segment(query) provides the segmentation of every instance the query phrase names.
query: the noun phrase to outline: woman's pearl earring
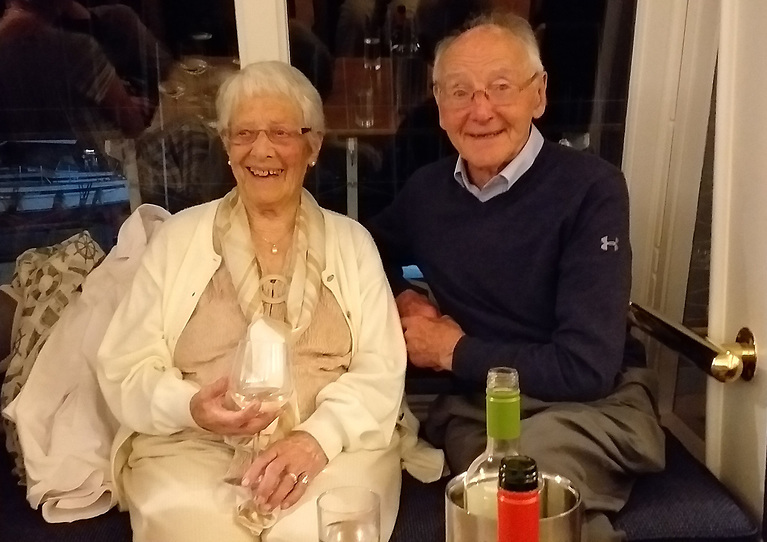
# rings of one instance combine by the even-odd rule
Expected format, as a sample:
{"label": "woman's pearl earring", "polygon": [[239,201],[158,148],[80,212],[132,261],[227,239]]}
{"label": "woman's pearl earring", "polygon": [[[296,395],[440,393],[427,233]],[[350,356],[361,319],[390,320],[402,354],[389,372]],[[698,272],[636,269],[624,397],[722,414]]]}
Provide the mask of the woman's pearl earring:
{"label": "woman's pearl earring", "polygon": [[230,167],[231,165],[231,161],[229,160],[228,159],[227,163]]}
{"label": "woman's pearl earring", "polygon": [[316,165],[316,161],[311,161],[310,164],[311,167],[314,167]]}

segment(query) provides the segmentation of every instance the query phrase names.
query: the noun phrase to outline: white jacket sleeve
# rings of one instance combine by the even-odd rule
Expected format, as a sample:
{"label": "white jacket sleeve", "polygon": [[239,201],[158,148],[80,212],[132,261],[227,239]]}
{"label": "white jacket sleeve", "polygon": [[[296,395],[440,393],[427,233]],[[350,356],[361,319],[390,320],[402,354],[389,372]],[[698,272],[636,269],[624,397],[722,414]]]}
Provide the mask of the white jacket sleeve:
{"label": "white jacket sleeve", "polygon": [[182,379],[181,372],[173,366],[171,354],[166,339],[163,308],[167,284],[168,239],[164,227],[150,241],[127,294],[121,301],[109,326],[98,352],[98,381],[111,410],[121,424],[134,431],[149,434],[166,435],[197,426],[190,413],[190,399],[199,390],[198,386]]}
{"label": "white jacket sleeve", "polygon": [[[348,262],[359,268],[346,273],[351,279],[348,285],[358,291],[343,293],[351,299],[358,297],[359,303],[347,303],[351,311],[352,333],[356,335],[356,347],[347,372],[321,390],[316,398],[317,410],[294,429],[308,432],[316,439],[330,461],[341,451],[386,448],[390,443],[402,400],[406,362],[406,350],[397,309],[376,248],[368,233],[360,228],[355,233],[365,234],[357,237],[356,262]],[[355,307],[359,314],[354,314]]]}

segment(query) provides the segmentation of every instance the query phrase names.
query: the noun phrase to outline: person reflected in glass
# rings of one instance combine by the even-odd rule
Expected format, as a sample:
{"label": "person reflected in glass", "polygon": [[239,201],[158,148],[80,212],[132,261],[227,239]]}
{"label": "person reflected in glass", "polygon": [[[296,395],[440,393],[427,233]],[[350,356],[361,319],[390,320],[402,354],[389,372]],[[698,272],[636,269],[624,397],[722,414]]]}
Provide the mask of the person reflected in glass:
{"label": "person reflected in glass", "polygon": [[131,94],[148,98],[154,106],[158,101],[158,86],[170,71],[173,61],[171,54],[156,38],[131,7],[120,3],[111,3],[86,7],[75,0],[64,2],[64,9],[56,23],[59,28],[92,36],[98,43],[122,80],[128,85]]}
{"label": "person reflected in glass", "polygon": [[[405,348],[396,307],[372,239],[363,227],[346,217],[322,209],[302,186],[307,171],[315,165],[325,130],[321,98],[308,79],[295,68],[280,62],[259,62],[243,68],[222,85],[217,100],[218,127],[237,186],[222,199],[189,208],[168,219],[152,239],[130,289],[117,310],[99,352],[99,381],[109,406],[123,426],[115,442],[120,500],[129,509],[135,541],[177,540],[288,541],[316,539],[316,497],[325,490],[352,483],[372,488],[381,496],[382,540],[389,539],[398,507],[401,471],[395,428],[404,386]],[[240,410],[231,405],[226,384],[236,349],[252,322],[266,316],[285,323],[291,331],[294,394],[279,412],[262,411],[257,400]]]}
{"label": "person reflected in glass", "polygon": [[8,139],[73,137],[98,139],[101,133],[118,130],[128,137],[135,137],[147,126],[152,113],[152,105],[146,96],[132,95],[102,47],[92,36],[62,28],[58,25],[67,12],[77,4],[69,0],[9,0],[0,22],[0,99],[0,132]]}
{"label": "person reflected in glass", "polygon": [[[406,183],[392,204],[368,225],[381,252],[396,298],[411,363],[418,368],[448,373],[459,393],[440,397],[432,407],[424,429],[432,443],[444,448],[452,472],[462,472],[485,447],[484,381],[490,368],[505,366],[518,370],[522,401],[521,453],[533,457],[542,470],[569,477],[581,491],[587,515],[584,536],[588,541],[621,540],[606,516],[625,505],[636,474],[661,470],[664,465],[664,438],[655,411],[654,380],[626,329],[631,279],[628,190],[621,171],[599,158],[544,140],[534,123],[546,109],[547,78],[531,26],[520,16],[498,13],[475,19],[467,31],[444,39],[437,47],[433,79],[440,124],[459,154],[419,169]],[[416,291],[403,277],[402,266],[417,264],[434,300]]]}

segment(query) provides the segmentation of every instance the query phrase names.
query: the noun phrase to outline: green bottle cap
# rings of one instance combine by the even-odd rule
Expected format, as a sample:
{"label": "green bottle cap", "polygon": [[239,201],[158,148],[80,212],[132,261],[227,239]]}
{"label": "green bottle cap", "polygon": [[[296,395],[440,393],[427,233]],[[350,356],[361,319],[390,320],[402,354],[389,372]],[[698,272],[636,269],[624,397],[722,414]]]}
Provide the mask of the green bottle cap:
{"label": "green bottle cap", "polygon": [[487,431],[488,438],[492,438],[498,440],[509,440],[518,438],[520,435],[520,394],[518,389],[501,388],[487,389],[486,401]]}

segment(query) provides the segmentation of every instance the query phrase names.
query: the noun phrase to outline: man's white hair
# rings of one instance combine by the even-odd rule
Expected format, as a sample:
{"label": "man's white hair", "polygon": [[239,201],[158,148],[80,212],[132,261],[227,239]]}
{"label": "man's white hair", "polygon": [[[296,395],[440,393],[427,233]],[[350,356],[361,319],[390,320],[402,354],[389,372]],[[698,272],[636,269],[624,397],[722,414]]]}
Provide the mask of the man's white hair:
{"label": "man's white hair", "polygon": [[510,12],[495,12],[488,14],[482,15],[473,19],[460,31],[441,40],[435,48],[435,57],[433,74],[436,82],[442,73],[442,59],[445,53],[461,35],[472,29],[483,26],[493,26],[507,32],[521,42],[527,53],[530,64],[537,73],[543,71],[543,65],[541,59],[539,46],[534,32],[527,20]]}
{"label": "man's white hair", "polygon": [[293,102],[302,111],[303,121],[301,128],[307,127],[312,129],[308,136],[314,139],[321,138],[325,130],[325,122],[322,101],[318,92],[306,76],[293,66],[280,61],[262,61],[247,65],[227,79],[219,89],[216,101],[218,131],[226,143],[228,129],[230,128],[234,112],[242,101],[259,96],[282,96]]}

